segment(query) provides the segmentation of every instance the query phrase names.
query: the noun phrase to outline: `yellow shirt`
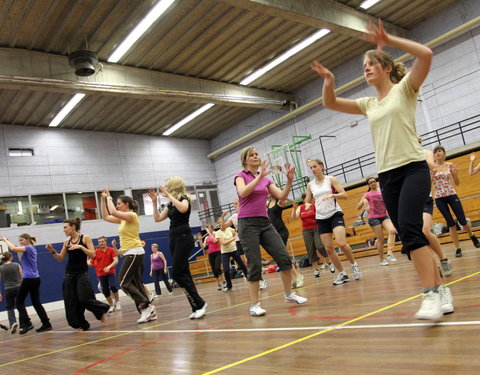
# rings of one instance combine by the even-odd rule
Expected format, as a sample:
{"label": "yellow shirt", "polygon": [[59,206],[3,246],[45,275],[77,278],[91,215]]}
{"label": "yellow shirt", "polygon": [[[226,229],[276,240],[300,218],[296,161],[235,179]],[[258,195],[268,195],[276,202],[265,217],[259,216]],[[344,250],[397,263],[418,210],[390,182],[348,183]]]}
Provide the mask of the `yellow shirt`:
{"label": "yellow shirt", "polygon": [[136,213],[132,212],[133,221],[129,222],[122,220],[118,229],[120,240],[120,247],[121,245],[120,251],[123,253],[129,250],[134,248],[143,247],[141,241],[139,237],[139,218]]}
{"label": "yellow shirt", "polygon": [[367,116],[370,124],[375,152],[378,173],[380,173],[403,166],[412,162],[425,161],[425,155],[417,139],[416,121],[415,121],[417,98],[417,93],[412,88],[409,82],[409,72],[402,80],[391,89],[387,96],[380,100],[375,97],[369,97],[357,99],[356,102],[361,111]]}
{"label": "yellow shirt", "polygon": [[[220,240],[221,238],[225,241],[232,240],[230,239],[235,238],[234,232],[235,234],[235,232],[232,228],[228,227],[224,231],[218,230],[215,232],[216,236],[216,238]],[[233,241],[228,244],[224,245],[221,245],[221,252],[222,254],[226,253],[230,253],[236,251],[236,243],[237,242]]]}

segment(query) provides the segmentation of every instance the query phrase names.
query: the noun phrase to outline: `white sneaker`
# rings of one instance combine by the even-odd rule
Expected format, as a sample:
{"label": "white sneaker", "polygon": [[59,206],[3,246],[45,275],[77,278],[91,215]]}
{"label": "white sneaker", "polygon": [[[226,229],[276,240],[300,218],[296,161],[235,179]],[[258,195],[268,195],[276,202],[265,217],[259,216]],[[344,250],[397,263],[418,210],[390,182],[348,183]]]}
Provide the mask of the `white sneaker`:
{"label": "white sneaker", "polygon": [[203,307],[200,309],[195,311],[193,319],[197,319],[201,318],[206,315],[206,309],[208,305],[206,302],[205,302]]}
{"label": "white sneaker", "polygon": [[383,258],[380,262],[380,266],[389,266],[389,263],[384,259]]}
{"label": "white sneaker", "polygon": [[268,285],[266,280],[263,280],[263,279],[259,281],[259,290],[261,290],[266,289]]}
{"label": "white sneaker", "polygon": [[137,323],[142,323],[147,322],[150,316],[154,310],[154,306],[152,305],[148,305],[146,308],[141,310],[141,315],[139,319],[138,318]]}
{"label": "white sneaker", "polygon": [[308,300],[309,299],[296,295],[296,293],[295,292],[285,293],[285,301],[289,303],[303,304],[307,302]]}
{"label": "white sneaker", "polygon": [[443,312],[443,314],[449,314],[454,312],[453,299],[450,289],[444,285],[440,285],[437,291],[440,295],[441,304],[441,308]]}
{"label": "white sneaker", "polygon": [[325,270],[327,267],[327,263],[323,263],[320,268],[321,270]]}
{"label": "white sneaker", "polygon": [[332,262],[331,261],[328,265],[331,273],[335,273],[336,270]]}
{"label": "white sneaker", "polygon": [[441,304],[441,297],[439,292],[435,292],[432,290],[427,293],[423,293],[420,309],[416,312],[415,317],[416,319],[433,320],[435,321],[440,319],[443,315]]}
{"label": "white sneaker", "polygon": [[115,310],[115,305],[114,305],[110,306],[110,307],[108,311],[108,313],[113,313]]}
{"label": "white sneaker", "polygon": [[266,314],[266,309],[265,311],[262,307],[261,309],[260,303],[257,303],[253,305],[252,304],[249,310],[251,316],[258,317],[258,316],[262,316]]}
{"label": "white sneaker", "polygon": [[393,254],[389,254],[388,256],[387,254],[387,260],[391,262],[397,262],[397,260],[394,256]]}
{"label": "white sneaker", "polygon": [[120,302],[116,302],[114,305],[114,311],[119,311],[121,310],[121,306]]}
{"label": "white sneaker", "polygon": [[15,322],[15,324],[14,322],[10,328],[10,330],[11,334],[15,334],[19,326],[17,322]]}
{"label": "white sneaker", "polygon": [[319,278],[320,276],[320,271],[317,269],[315,269],[313,273],[313,277],[315,278]]}
{"label": "white sneaker", "polygon": [[297,288],[303,286],[304,284],[304,276],[301,274],[299,274],[295,281],[296,286]]}
{"label": "white sneaker", "polygon": [[189,316],[190,319],[195,319],[195,312],[192,312]]}
{"label": "white sneaker", "polygon": [[355,281],[356,280],[360,280],[362,277],[362,273],[360,271],[359,265],[356,263],[352,265],[352,268]]}
{"label": "white sneaker", "polygon": [[340,285],[349,281],[349,279],[348,275],[344,272],[340,272],[337,277],[333,282],[333,285]]}

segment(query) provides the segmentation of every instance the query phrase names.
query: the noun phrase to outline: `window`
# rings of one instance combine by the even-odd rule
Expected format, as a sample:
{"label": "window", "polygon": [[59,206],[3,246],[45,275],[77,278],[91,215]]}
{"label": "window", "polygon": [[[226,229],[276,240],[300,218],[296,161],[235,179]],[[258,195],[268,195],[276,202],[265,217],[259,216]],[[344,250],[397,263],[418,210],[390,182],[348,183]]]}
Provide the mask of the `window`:
{"label": "window", "polygon": [[148,195],[148,189],[142,189],[138,190],[132,190],[132,198],[136,201],[138,202],[139,208],[138,215],[153,215],[153,205],[151,200]]}
{"label": "window", "polygon": [[79,217],[83,220],[94,220],[99,218],[96,198],[94,192],[80,192],[76,193],[66,193],[67,210],[69,218]]}
{"label": "window", "polygon": [[65,208],[64,203],[63,194],[53,194],[49,195],[35,195],[31,197],[32,201],[32,208],[34,219],[34,224],[44,224],[59,223],[63,222],[66,218]]}
{"label": "window", "polygon": [[191,210],[194,211],[198,211],[199,208],[196,194],[194,186],[186,186],[186,191],[191,197]]}
{"label": "window", "polygon": [[31,217],[29,208],[30,204],[27,196],[21,196],[19,197],[6,197],[0,198],[0,227],[11,227],[27,225],[31,225]]}
{"label": "window", "polygon": [[9,148],[9,156],[17,157],[20,156],[34,156],[34,153],[33,149],[21,148]]}

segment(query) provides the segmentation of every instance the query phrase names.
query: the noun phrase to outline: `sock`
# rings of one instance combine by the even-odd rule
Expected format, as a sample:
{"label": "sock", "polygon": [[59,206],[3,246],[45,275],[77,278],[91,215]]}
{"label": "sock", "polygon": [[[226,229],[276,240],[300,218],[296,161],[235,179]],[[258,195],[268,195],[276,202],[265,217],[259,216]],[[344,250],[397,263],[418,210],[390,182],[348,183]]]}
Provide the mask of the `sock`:
{"label": "sock", "polygon": [[425,294],[431,291],[436,292],[437,292],[438,286],[434,286],[436,287],[429,287],[423,288],[422,292]]}
{"label": "sock", "polygon": [[444,258],[446,259],[442,259],[441,262],[442,263],[448,263],[448,258]]}

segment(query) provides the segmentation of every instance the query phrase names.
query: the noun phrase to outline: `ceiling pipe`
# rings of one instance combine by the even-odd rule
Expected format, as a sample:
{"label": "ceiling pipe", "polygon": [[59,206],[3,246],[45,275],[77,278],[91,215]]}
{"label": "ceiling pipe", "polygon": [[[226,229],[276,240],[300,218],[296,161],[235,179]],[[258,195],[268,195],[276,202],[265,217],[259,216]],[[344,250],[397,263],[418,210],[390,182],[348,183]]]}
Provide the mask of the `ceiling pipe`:
{"label": "ceiling pipe", "polygon": [[[208,154],[206,158],[213,159],[235,147],[259,135],[264,133],[293,118],[302,114],[323,103],[323,98],[320,97],[279,118],[232,142]],[[449,40],[462,34],[479,25],[480,23],[480,16],[479,16],[452,30],[424,44],[431,48],[438,46]],[[364,77],[361,76],[334,90],[337,95],[342,93],[364,82]],[[394,60],[397,62],[405,62],[413,56],[409,54],[405,54]]]}

